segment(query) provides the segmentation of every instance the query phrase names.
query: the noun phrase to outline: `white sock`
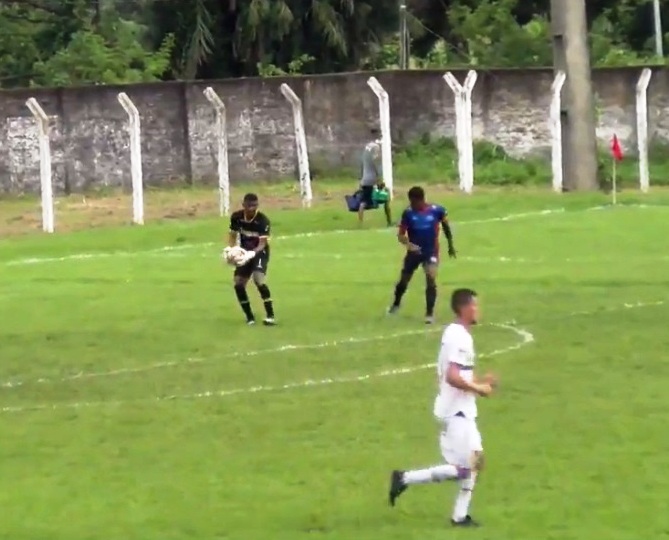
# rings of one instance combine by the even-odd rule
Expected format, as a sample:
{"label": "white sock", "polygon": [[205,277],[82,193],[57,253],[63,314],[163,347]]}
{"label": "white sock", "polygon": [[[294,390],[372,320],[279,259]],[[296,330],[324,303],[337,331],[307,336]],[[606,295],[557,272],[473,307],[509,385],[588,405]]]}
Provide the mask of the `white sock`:
{"label": "white sock", "polygon": [[452,518],[455,521],[461,521],[466,518],[469,512],[469,508],[472,497],[472,493],[476,482],[476,473],[473,472],[470,478],[459,481],[460,488],[456,498]]}
{"label": "white sock", "polygon": [[408,485],[440,482],[458,478],[458,469],[453,465],[446,464],[432,467],[425,469],[410,471],[405,472],[403,478],[404,483]]}

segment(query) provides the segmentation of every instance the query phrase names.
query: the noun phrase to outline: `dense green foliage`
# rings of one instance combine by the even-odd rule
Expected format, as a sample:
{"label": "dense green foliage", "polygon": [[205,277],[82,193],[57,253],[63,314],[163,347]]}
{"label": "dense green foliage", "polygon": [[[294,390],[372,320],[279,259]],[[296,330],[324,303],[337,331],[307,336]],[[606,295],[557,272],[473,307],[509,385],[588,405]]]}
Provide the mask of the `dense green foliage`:
{"label": "dense green foliage", "polygon": [[[19,0],[0,2],[0,81],[3,87],[128,82],[175,79],[215,78],[293,73],[321,73],[397,67],[399,55],[399,0]],[[549,20],[550,0],[407,0],[407,23],[411,36],[412,67],[437,67],[471,65],[513,67],[550,65],[552,59]],[[653,18],[650,0],[587,0],[593,59],[597,65],[625,65],[652,61]]]}

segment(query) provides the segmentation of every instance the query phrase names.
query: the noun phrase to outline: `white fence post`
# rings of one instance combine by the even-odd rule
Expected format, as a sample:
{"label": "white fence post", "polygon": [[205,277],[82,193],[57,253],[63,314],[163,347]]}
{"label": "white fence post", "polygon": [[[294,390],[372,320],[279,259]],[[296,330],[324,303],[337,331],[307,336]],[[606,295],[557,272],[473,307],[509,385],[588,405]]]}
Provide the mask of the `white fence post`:
{"label": "white fence post", "polygon": [[648,116],[647,91],[652,74],[651,69],[645,67],[642,71],[636,86],[636,106],[637,128],[637,140],[639,159],[639,178],[641,191],[645,193],[649,191],[649,167],[648,144]]}
{"label": "white fence post", "polygon": [[458,154],[459,188],[464,191],[466,187],[467,175],[465,168],[465,160],[463,148],[467,133],[463,133],[464,123],[462,119],[464,115],[463,106],[464,104],[462,87],[452,73],[448,72],[444,75],[444,79],[454,93],[454,101],[456,121],[456,143]]}
{"label": "white fence post", "polygon": [[129,128],[131,159],[132,194],[133,200],[133,223],[140,225],[144,225],[143,181],[142,164],[141,139],[141,129],[139,112],[134,104],[125,92],[118,93],[118,100],[128,115],[129,121]]}
{"label": "white fence post", "polygon": [[561,193],[563,186],[563,164],[562,141],[561,106],[561,95],[562,89],[566,80],[566,73],[562,71],[558,71],[551,86],[552,96],[550,108],[550,127],[552,146],[552,187],[555,192]]}
{"label": "white fence post", "polygon": [[303,112],[301,100],[287,84],[283,83],[280,87],[280,91],[290,104],[292,108],[297,153],[300,187],[303,207],[310,207],[313,199],[311,181],[310,168]]}
{"label": "white fence post", "polygon": [[220,215],[225,216],[229,215],[230,207],[230,185],[228,153],[226,110],[224,103],[215,91],[211,87],[207,87],[203,92],[208,101],[212,104],[216,111],[217,153],[217,165],[219,189],[219,199]]}
{"label": "white fence post", "polygon": [[54,208],[50,143],[49,132],[49,119],[47,115],[35,98],[30,98],[25,102],[27,106],[36,120],[38,126],[40,170],[42,221],[43,231],[49,233],[54,233]]}
{"label": "white fence post", "polygon": [[456,120],[456,139],[458,151],[458,165],[460,180],[460,189],[468,193],[472,193],[474,181],[473,142],[472,109],[472,94],[477,78],[477,71],[469,70],[463,86],[458,82],[451,72],[447,72],[443,78],[454,93]]}
{"label": "white fence post", "polygon": [[378,98],[379,106],[379,114],[381,135],[382,173],[383,179],[392,200],[394,196],[394,182],[392,152],[392,138],[390,122],[390,115],[389,96],[387,92],[375,77],[370,77],[367,82],[368,85]]}
{"label": "white fence post", "polygon": [[464,118],[466,138],[465,141],[468,141],[465,149],[467,172],[467,178],[468,192],[471,193],[474,183],[474,167],[473,144],[473,129],[472,106],[472,98],[473,90],[477,80],[477,72],[471,69],[467,75],[464,84]]}

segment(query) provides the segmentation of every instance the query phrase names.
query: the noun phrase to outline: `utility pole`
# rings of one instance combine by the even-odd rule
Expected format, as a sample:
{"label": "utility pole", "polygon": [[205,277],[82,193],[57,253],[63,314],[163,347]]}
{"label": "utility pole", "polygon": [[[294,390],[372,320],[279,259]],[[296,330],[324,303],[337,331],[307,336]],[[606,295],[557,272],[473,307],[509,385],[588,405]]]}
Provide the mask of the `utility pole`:
{"label": "utility pole", "polygon": [[654,25],[655,41],[656,54],[660,59],[664,59],[663,44],[662,25],[660,4],[659,0],[653,0]]}
{"label": "utility pole", "polygon": [[92,23],[95,29],[99,28],[101,20],[101,0],[92,0],[93,16]]}
{"label": "utility pole", "polygon": [[399,11],[399,29],[400,51],[400,69],[405,70],[409,68],[410,60],[410,42],[407,24],[407,9],[404,0],[400,0]]}
{"label": "utility pole", "polygon": [[563,174],[565,189],[570,190],[593,190],[598,188],[597,173],[598,168],[595,111],[591,74],[590,55],[587,37],[587,28],[585,0],[551,0],[551,17],[553,41],[554,72],[563,71],[566,75],[566,81],[562,91],[562,108],[561,112],[563,151]]}

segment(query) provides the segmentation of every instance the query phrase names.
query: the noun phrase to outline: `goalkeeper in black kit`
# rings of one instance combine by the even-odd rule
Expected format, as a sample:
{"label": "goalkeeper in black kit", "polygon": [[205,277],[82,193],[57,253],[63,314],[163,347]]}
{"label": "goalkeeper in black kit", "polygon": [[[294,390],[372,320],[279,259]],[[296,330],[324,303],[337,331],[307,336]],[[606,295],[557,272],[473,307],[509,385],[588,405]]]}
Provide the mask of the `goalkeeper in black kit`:
{"label": "goalkeeper in black kit", "polygon": [[237,299],[246,317],[247,325],[255,325],[255,316],[251,307],[247,291],[248,280],[252,278],[264,303],[266,317],[262,323],[266,326],[274,326],[276,323],[270,291],[266,283],[267,270],[270,258],[269,238],[270,234],[270,222],[266,215],[259,211],[259,201],[257,195],[250,193],[244,196],[242,209],[233,213],[230,220],[229,243],[230,247],[236,246],[239,241],[239,246],[247,251],[247,255],[238,263],[234,273],[234,288]]}

